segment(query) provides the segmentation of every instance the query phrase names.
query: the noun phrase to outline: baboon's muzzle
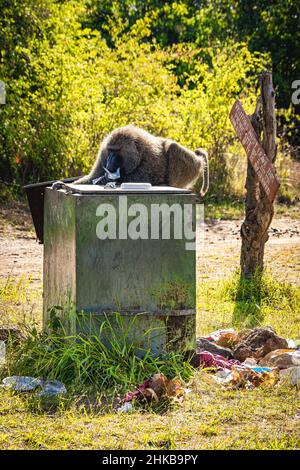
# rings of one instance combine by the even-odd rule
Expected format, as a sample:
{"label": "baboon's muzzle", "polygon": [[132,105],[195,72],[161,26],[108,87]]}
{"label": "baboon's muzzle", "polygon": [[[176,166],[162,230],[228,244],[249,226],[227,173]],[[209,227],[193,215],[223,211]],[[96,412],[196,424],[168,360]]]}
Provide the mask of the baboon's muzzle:
{"label": "baboon's muzzle", "polygon": [[108,155],[104,169],[108,180],[116,180],[120,178],[120,171],[121,161],[120,156],[116,153],[112,151],[108,154]]}

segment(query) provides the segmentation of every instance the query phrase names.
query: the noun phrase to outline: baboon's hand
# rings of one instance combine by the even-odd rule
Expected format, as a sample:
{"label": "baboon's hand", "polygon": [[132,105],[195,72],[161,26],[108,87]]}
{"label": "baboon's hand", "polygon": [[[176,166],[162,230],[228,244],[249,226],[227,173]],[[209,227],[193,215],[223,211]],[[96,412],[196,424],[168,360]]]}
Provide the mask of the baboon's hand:
{"label": "baboon's hand", "polygon": [[104,175],[100,177],[92,180],[92,183],[95,185],[106,185],[108,182],[109,181],[106,175]]}
{"label": "baboon's hand", "polygon": [[54,189],[59,190],[57,189],[61,189],[65,187],[65,183],[61,181],[56,181],[58,182],[53,183],[51,188]]}

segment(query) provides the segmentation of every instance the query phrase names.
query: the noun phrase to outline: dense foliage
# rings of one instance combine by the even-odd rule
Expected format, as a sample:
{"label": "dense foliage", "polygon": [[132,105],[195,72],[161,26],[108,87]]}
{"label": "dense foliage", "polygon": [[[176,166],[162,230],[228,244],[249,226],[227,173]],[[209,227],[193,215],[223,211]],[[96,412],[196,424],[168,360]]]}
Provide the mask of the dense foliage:
{"label": "dense foliage", "polygon": [[300,2],[293,0],[225,0],[125,0],[89,0],[87,12],[88,24],[93,28],[99,29],[108,42],[112,45],[114,35],[108,24],[111,19],[122,24],[121,32],[132,30],[139,20],[146,18],[149,26],[149,39],[157,41],[161,46],[165,47],[171,44],[186,42],[193,43],[202,48],[209,46],[222,44],[230,39],[240,42],[247,42],[251,51],[267,52],[271,54],[275,81],[279,91],[278,100],[279,106],[289,107],[291,98],[291,83],[300,77],[300,31],[299,27],[300,11]]}
{"label": "dense foliage", "polygon": [[[141,126],[154,133],[173,138],[192,149],[201,146],[208,149],[211,157],[212,183],[211,195],[221,197],[235,191],[231,177],[236,167],[234,157],[236,143],[228,115],[235,98],[240,96],[249,112],[253,107],[258,74],[273,63],[275,82],[278,88],[280,104],[289,107],[290,81],[300,77],[299,31],[296,24],[300,14],[298,2],[228,0],[171,1],[149,0],[59,0],[0,0],[0,79],[5,82],[7,95],[6,104],[0,106],[0,169],[1,181],[21,183],[80,174],[89,168],[102,138],[115,127],[131,123]],[[294,121],[291,108],[288,119]]]}

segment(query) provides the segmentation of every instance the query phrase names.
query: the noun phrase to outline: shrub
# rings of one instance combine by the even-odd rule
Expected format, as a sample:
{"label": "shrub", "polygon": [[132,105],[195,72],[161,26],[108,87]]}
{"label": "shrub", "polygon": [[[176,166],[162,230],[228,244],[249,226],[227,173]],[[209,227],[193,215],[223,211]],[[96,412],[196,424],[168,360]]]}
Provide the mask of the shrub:
{"label": "shrub", "polygon": [[[73,176],[87,171],[96,155],[100,141],[114,128],[131,123],[143,127],[153,133],[172,138],[193,149],[201,146],[210,150],[212,182],[210,195],[221,198],[233,191],[233,167],[226,160],[226,152],[241,153],[241,148],[237,151],[233,128],[229,120],[229,111],[236,97],[240,96],[247,110],[254,104],[256,78],[267,62],[266,55],[251,54],[245,44],[229,44],[222,47],[201,49],[192,44],[181,44],[164,49],[154,42],[145,41],[149,34],[148,20],[139,19],[130,32],[124,34],[120,25],[115,28],[113,47],[109,47],[99,32],[82,26],[86,12],[84,3],[69,1],[57,4],[48,0],[42,8],[29,2],[26,9],[23,1],[23,10],[14,3],[14,7],[24,23],[29,22],[31,26],[26,29],[28,36],[19,35],[17,43],[13,38],[13,33],[17,27],[13,22],[8,22],[5,30],[8,38],[6,47],[9,52],[0,62],[0,73],[7,85],[7,105],[0,107],[0,127],[1,177],[8,181],[13,180],[20,184],[36,181]],[[246,160],[243,155],[242,160],[244,167]]]}

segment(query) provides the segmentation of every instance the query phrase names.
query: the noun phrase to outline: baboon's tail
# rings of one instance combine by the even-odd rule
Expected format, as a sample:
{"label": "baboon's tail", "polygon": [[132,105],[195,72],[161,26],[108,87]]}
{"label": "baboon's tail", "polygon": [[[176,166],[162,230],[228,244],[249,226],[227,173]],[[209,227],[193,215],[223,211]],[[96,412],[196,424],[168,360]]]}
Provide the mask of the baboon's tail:
{"label": "baboon's tail", "polygon": [[200,148],[195,151],[196,154],[202,158],[203,162],[203,177],[202,186],[200,191],[200,195],[203,197],[207,192],[209,188],[209,163],[208,154],[204,149]]}

